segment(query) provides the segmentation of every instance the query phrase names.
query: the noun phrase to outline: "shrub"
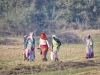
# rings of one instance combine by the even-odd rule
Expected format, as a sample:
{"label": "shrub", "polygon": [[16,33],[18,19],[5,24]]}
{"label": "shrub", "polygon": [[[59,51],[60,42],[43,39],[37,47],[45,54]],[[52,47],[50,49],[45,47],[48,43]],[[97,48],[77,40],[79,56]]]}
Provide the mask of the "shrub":
{"label": "shrub", "polygon": [[[81,38],[75,34],[70,32],[65,32],[67,33],[56,33],[54,34],[58,37],[62,44],[67,44],[65,43],[70,44],[78,44],[83,42]],[[52,43],[52,35],[47,35],[50,46]],[[36,41],[37,47],[39,43],[39,38],[37,36]]]}

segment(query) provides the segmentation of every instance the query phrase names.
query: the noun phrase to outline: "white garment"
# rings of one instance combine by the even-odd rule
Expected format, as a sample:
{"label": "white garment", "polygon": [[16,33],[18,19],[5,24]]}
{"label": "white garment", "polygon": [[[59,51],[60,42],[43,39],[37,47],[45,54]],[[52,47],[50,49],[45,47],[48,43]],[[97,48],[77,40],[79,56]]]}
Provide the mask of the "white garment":
{"label": "white garment", "polygon": [[53,60],[53,52],[51,52],[50,55],[51,60]]}
{"label": "white garment", "polygon": [[49,48],[50,46],[47,40],[44,40],[40,38],[39,45],[40,48],[40,45],[46,45],[47,44]]}
{"label": "white garment", "polygon": [[32,42],[33,40],[33,33],[32,31],[29,35],[29,37],[31,40]]}

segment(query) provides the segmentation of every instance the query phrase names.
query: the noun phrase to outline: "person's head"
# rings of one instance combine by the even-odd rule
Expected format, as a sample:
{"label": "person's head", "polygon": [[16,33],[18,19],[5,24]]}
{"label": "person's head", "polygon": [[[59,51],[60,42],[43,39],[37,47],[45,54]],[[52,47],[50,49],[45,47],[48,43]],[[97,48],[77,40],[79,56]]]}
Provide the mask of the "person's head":
{"label": "person's head", "polygon": [[53,40],[54,39],[57,39],[57,36],[56,35],[52,35]]}
{"label": "person's head", "polygon": [[24,35],[24,39],[26,39],[28,36],[29,35]]}
{"label": "person's head", "polygon": [[41,36],[46,36],[45,33],[46,32],[41,32]]}
{"label": "person's head", "polygon": [[31,32],[30,31],[29,36],[28,38],[32,39],[34,35],[34,34],[35,33]]}
{"label": "person's head", "polygon": [[47,38],[45,32],[41,32],[40,38],[43,39],[47,40]]}
{"label": "person's head", "polygon": [[33,34],[35,33],[31,32],[30,31],[29,36],[33,37],[35,35]]}
{"label": "person's head", "polygon": [[87,36],[89,40],[91,37],[90,35]]}

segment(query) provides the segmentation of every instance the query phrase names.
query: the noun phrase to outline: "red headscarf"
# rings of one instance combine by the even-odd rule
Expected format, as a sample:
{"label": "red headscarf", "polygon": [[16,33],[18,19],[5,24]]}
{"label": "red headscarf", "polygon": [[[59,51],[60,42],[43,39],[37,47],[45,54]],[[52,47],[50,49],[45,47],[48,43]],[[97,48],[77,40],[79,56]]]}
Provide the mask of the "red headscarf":
{"label": "red headscarf", "polygon": [[47,38],[44,32],[41,32],[40,38],[46,40],[47,40]]}

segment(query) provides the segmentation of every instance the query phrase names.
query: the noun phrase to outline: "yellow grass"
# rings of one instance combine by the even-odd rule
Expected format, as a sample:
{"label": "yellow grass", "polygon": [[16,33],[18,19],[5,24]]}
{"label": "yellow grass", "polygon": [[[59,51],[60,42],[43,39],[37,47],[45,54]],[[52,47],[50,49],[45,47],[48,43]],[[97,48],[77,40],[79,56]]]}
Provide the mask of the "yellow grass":
{"label": "yellow grass", "polygon": [[[18,68],[20,66],[24,67],[26,66],[32,68],[31,70],[34,69],[30,66],[34,66],[38,65],[44,67],[42,68],[46,68],[46,66],[44,64],[48,65],[52,63],[53,63],[50,59],[50,51],[51,53],[50,49],[47,56],[48,60],[47,62],[42,62],[41,57],[42,56],[38,54],[38,51],[36,47],[35,50],[36,58],[34,62],[32,61],[25,61],[23,60],[22,49],[23,49],[22,38],[10,38],[12,39],[16,39],[18,44],[14,45],[0,45],[0,74],[2,74],[2,72],[6,72],[6,71],[9,72],[13,69],[17,67]],[[85,43],[83,44],[65,44],[60,47],[60,51],[58,52],[59,60],[60,61],[65,62],[69,61],[67,62],[82,62],[89,61],[100,62],[100,41],[95,41],[97,42],[93,41],[95,42],[94,49],[95,54],[95,58],[92,58],[87,60],[85,57]],[[88,30],[86,31],[74,30],[70,32],[75,32],[77,34],[82,38],[84,36],[88,34],[90,34],[94,37],[96,36],[100,37],[99,33],[100,31],[100,30]],[[98,75],[98,74],[100,75],[100,71],[96,72],[98,71],[93,71],[92,73],[91,70],[89,74],[94,75],[92,74],[96,75],[97,74]],[[88,72],[80,72],[82,73],[78,73],[77,75],[88,75]],[[20,70],[22,71],[22,72],[26,70],[24,68]],[[96,67],[100,67],[100,63],[99,66]],[[33,71],[29,72],[32,73],[32,72]],[[5,73],[7,74],[9,73]],[[93,73],[97,73],[95,74]]]}

